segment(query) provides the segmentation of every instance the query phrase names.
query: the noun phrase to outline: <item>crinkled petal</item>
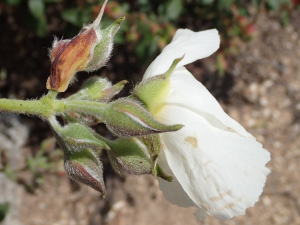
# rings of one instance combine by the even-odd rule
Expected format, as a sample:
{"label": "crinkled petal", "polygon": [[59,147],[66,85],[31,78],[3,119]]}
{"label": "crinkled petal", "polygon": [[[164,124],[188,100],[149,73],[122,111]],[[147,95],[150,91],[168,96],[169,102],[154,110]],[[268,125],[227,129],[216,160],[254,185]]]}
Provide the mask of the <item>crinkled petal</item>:
{"label": "crinkled petal", "polygon": [[171,43],[164,48],[162,52],[150,65],[146,71],[144,75],[143,80],[147,79],[151,77],[165,73],[170,67],[174,59],[182,57],[185,53],[185,56],[182,61],[179,62],[178,67],[194,62],[195,60],[210,56],[212,54],[219,48],[220,38],[216,29],[197,32],[192,31],[187,29],[178,29]]}
{"label": "crinkled petal", "polygon": [[163,193],[166,199],[171,203],[180,207],[185,207],[183,208],[191,207],[195,206],[195,204],[186,193],[172,172],[168,165],[164,152],[162,151],[159,157],[158,163],[166,174],[173,177],[173,181],[171,182],[166,181],[158,177],[159,185],[159,186]]}
{"label": "crinkled petal", "polygon": [[201,83],[197,81],[191,73],[184,67],[180,67],[175,70],[171,76],[171,89],[168,96],[165,100],[166,104],[178,105],[191,110],[200,115],[204,118],[213,126],[223,130],[236,133],[242,136],[250,138],[255,138],[245,130],[241,125],[226,114],[221,107],[217,101],[205,87]]}
{"label": "crinkled petal", "polygon": [[184,190],[193,201],[210,215],[221,220],[232,218],[233,216],[245,214],[246,208],[251,207],[257,202],[262,192],[269,169],[264,166],[270,159],[270,153],[261,147],[263,146],[253,139],[243,137],[233,132],[228,132],[213,126],[201,115],[189,109],[173,105],[166,105],[157,116],[160,121],[169,124],[179,123],[185,126],[179,131],[161,134],[163,144],[166,148],[164,149],[167,161],[170,168]]}

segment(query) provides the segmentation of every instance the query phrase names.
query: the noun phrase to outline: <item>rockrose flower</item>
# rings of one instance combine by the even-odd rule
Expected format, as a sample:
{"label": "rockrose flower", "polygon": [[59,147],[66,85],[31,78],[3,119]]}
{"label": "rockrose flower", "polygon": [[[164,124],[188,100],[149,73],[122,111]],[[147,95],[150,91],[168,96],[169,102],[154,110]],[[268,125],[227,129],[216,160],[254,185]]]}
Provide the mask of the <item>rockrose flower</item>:
{"label": "rockrose flower", "polygon": [[[270,153],[263,148],[261,144],[238,123],[226,114],[216,100],[202,84],[196,80],[193,75],[183,66],[196,60],[209,56],[219,48],[220,39],[217,30],[209,30],[197,33],[187,29],[180,29],[176,33],[172,41],[152,63],[146,71],[142,81],[133,92],[134,96],[140,99],[160,122],[168,125],[181,124],[185,126],[178,131],[160,134],[163,147],[159,156],[158,163],[165,172],[173,176],[173,181],[169,182],[158,178],[160,187],[167,199],[173,204],[183,207],[196,207],[195,216],[200,220],[204,219],[207,214],[221,220],[229,219],[235,216],[245,214],[246,208],[251,207],[257,202],[263,190],[267,175],[270,171],[264,166],[270,159]],[[175,59],[184,56],[178,64],[173,64],[174,69],[170,75],[162,76],[170,67]],[[143,87],[149,86],[150,80],[157,84],[143,92]]]}

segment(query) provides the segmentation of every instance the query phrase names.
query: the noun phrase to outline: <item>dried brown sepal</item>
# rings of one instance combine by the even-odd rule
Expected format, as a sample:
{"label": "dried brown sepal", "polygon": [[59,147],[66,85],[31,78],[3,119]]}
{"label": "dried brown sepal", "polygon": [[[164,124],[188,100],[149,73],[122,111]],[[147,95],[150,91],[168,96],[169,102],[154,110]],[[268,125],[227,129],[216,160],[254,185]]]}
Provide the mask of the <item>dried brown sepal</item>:
{"label": "dried brown sepal", "polygon": [[[84,70],[86,66],[91,59],[92,55],[91,48],[92,50],[97,42],[97,37],[95,29],[89,29],[83,32],[78,36],[71,40],[61,52],[57,53],[55,49],[53,55],[58,54],[53,61],[51,67],[51,73],[48,79],[47,84],[47,89],[51,89],[60,92],[64,92],[67,88],[75,73],[79,71]],[[61,48],[61,45],[58,46]]]}

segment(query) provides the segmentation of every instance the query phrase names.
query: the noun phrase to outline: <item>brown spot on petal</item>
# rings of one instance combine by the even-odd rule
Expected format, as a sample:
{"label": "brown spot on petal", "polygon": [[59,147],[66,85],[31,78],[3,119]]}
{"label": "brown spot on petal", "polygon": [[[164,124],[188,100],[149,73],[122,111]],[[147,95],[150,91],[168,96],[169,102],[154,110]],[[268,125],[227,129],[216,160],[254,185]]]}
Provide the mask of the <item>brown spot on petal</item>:
{"label": "brown spot on petal", "polygon": [[235,205],[234,203],[229,203],[227,204],[218,210],[220,210],[220,211],[228,209],[232,209]]}
{"label": "brown spot on petal", "polygon": [[207,161],[204,165],[205,166],[206,166],[211,163],[212,163],[212,160]]}
{"label": "brown spot on petal", "polygon": [[234,131],[235,130],[230,127],[228,127],[226,128],[230,131]]}
{"label": "brown spot on petal", "polygon": [[183,140],[187,143],[190,144],[195,148],[198,146],[198,142],[196,137],[189,136]]}
{"label": "brown spot on petal", "polygon": [[212,176],[210,175],[209,175],[205,177],[205,180],[207,180]]}
{"label": "brown spot on petal", "polygon": [[231,190],[223,193],[221,193],[217,190],[219,194],[219,196],[213,197],[208,200],[213,201],[218,201],[222,199],[226,196],[230,195],[232,191]]}
{"label": "brown spot on petal", "polygon": [[208,211],[208,208],[201,203],[199,204],[202,209],[206,211]]}

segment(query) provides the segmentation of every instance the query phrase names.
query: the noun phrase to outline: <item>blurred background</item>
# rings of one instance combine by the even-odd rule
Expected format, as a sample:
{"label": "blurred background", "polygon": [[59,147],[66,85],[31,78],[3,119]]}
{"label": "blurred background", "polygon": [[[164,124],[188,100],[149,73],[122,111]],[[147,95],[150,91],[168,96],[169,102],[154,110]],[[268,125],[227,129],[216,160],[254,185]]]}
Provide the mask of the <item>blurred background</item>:
{"label": "blurred background", "polygon": [[[126,96],[135,84],[140,81],[148,65],[170,41],[178,28],[187,28],[197,31],[214,28],[219,30],[222,42],[220,50],[212,56],[186,66],[198,80],[204,84],[217,99],[228,114],[240,123],[261,142],[271,153],[272,160],[267,165],[272,171],[268,178],[264,192],[255,206],[247,210],[246,215],[222,222],[209,217],[199,224],[296,224],[300,224],[300,46],[300,0],[294,0],[138,0],[110,0],[107,4],[101,27],[105,27],[114,20],[125,15],[126,18],[115,38],[115,44],[112,57],[105,67],[91,74],[78,73],[76,82],[60,97],[65,97],[77,91],[84,80],[93,75],[105,76],[114,83],[125,79],[130,81],[119,96]],[[157,182],[152,176],[130,177],[124,178],[115,174],[104,154],[103,158],[105,179],[108,195],[103,200],[98,193],[90,188],[70,181],[63,168],[63,155],[55,141],[47,124],[37,118],[7,114],[0,114],[0,225],[35,225],[40,224],[73,225],[138,225],[161,224],[166,225],[197,224],[193,214],[196,209],[183,209],[172,205],[164,199]],[[101,9],[103,0],[0,0],[0,98],[31,99],[39,98],[47,92],[45,86],[50,70],[50,61],[48,55],[54,36],[61,38],[71,38],[79,32],[83,25],[92,22]],[[105,136],[106,128],[103,126],[96,126],[96,130]]]}

